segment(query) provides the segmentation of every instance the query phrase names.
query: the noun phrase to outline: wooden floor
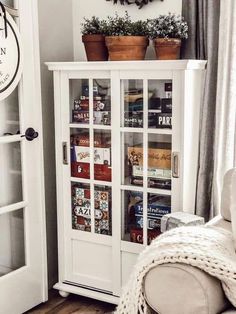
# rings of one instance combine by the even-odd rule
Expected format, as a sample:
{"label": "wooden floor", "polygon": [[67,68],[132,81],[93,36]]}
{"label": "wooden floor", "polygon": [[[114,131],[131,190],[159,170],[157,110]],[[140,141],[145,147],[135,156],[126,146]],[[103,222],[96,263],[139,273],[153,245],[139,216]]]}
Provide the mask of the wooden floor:
{"label": "wooden floor", "polygon": [[111,313],[115,310],[115,306],[110,304],[105,303],[91,299],[75,295],[71,295],[66,298],[60,297],[57,290],[53,290],[49,292],[49,301],[46,303],[38,306],[30,311],[26,312],[29,314],[94,314]]}

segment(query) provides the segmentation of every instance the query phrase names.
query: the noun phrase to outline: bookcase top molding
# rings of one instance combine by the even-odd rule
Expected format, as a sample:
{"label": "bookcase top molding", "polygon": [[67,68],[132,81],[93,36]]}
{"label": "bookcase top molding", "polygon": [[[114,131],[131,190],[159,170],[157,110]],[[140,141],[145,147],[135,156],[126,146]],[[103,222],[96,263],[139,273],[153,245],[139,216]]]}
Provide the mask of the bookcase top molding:
{"label": "bookcase top molding", "polygon": [[46,64],[50,70],[54,71],[58,71],[95,70],[143,70],[141,69],[148,70],[204,70],[206,66],[207,60],[174,60],[168,61],[147,60],[145,61],[117,61],[95,62],[47,62]]}

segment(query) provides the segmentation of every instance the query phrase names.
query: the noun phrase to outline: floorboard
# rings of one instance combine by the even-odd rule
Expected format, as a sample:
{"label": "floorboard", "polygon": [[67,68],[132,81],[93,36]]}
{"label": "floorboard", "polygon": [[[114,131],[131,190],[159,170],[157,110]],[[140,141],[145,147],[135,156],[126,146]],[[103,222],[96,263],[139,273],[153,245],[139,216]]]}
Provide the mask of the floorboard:
{"label": "floorboard", "polygon": [[49,298],[48,302],[44,303],[25,313],[30,314],[106,314],[111,313],[115,310],[115,306],[110,304],[84,297],[76,295],[70,295],[66,298],[61,297],[56,290],[49,291]]}

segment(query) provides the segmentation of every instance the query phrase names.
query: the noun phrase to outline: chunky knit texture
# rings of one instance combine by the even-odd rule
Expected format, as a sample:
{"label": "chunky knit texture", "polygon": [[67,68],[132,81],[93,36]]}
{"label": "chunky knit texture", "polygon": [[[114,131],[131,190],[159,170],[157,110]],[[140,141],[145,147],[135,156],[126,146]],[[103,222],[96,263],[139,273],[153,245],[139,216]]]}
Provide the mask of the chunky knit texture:
{"label": "chunky knit texture", "polygon": [[128,284],[124,287],[119,304],[115,313],[120,314],[149,314],[150,310],[145,300],[143,286],[144,278],[150,269],[162,264],[171,263],[180,263],[194,266],[217,278],[222,282],[222,286],[226,295],[232,304],[236,307],[236,256],[234,248],[233,238],[231,233],[221,228],[210,226],[196,226],[194,227],[180,227],[166,232],[153,241],[140,255],[129,280]]}

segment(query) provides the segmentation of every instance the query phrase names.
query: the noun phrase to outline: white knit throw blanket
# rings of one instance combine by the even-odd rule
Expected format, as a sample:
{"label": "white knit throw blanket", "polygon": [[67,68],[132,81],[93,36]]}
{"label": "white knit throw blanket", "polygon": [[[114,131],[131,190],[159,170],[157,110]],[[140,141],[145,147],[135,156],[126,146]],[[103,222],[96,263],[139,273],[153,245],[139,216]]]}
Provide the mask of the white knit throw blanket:
{"label": "white knit throw blanket", "polygon": [[180,227],[166,232],[153,241],[140,255],[129,280],[128,284],[124,287],[120,301],[116,311],[117,314],[146,314],[151,312],[145,300],[143,288],[143,280],[148,271],[158,265],[169,263],[179,263],[191,265],[198,268],[219,279],[222,283],[223,288],[226,295],[233,305],[236,306],[236,256],[233,241],[232,234],[224,229],[210,226],[198,226],[194,227]]}

